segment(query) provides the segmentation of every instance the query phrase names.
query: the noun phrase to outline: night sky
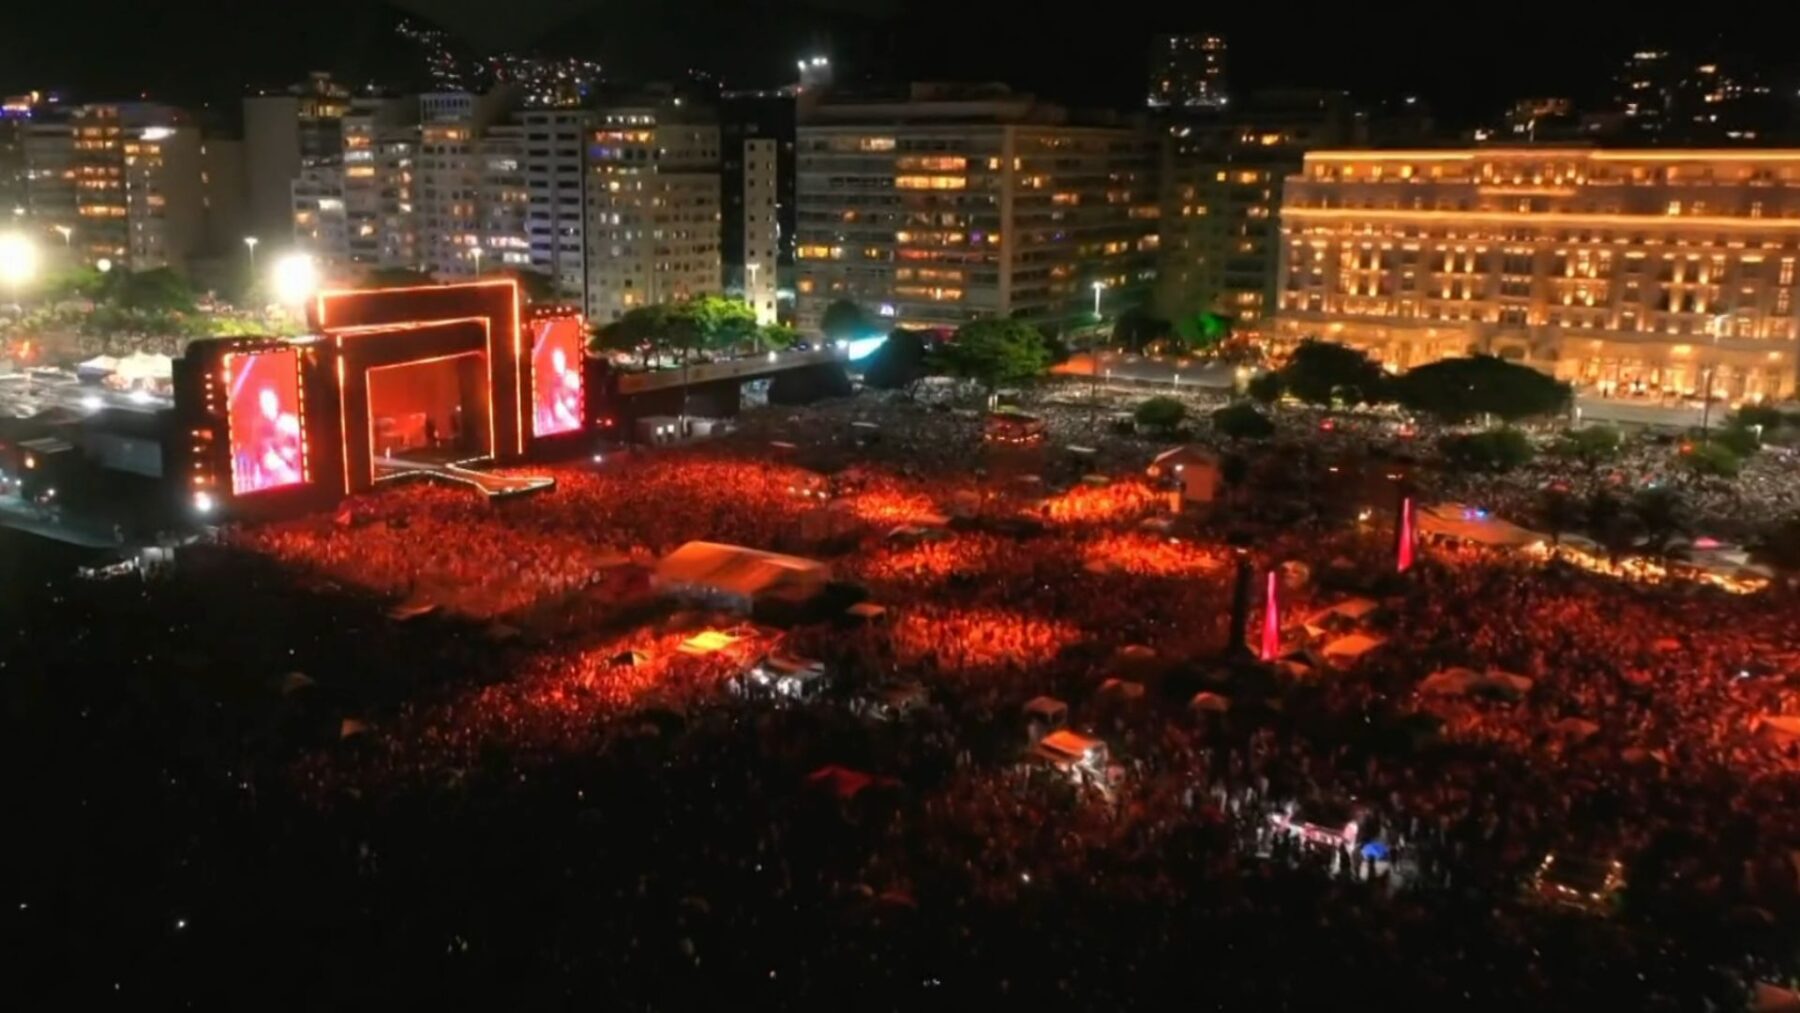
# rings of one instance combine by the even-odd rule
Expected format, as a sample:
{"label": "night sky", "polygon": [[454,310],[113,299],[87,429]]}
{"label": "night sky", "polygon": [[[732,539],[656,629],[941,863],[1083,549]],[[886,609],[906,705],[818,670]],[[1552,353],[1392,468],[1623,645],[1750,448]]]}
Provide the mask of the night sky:
{"label": "night sky", "polygon": [[1235,89],[1287,85],[1342,87],[1367,100],[1417,92],[1452,124],[1488,116],[1516,96],[1545,93],[1595,96],[1622,55],[1641,45],[1684,46],[1754,56],[1784,82],[1797,61],[1768,4],[1708,3],[1706,26],[1697,28],[1690,10],[1680,30],[1662,24],[1641,3],[1587,2],[1551,8],[1502,4],[1273,4],[1095,5],[1092,17],[1055,17],[1051,5],[1025,0],[402,0],[395,6],[368,0],[164,0],[74,0],[14,6],[0,35],[0,88],[61,87],[85,97],[114,97],[141,88],[170,99],[228,101],[246,85],[279,83],[310,68],[377,67],[398,54],[390,29],[396,6],[427,17],[482,49],[539,47],[598,58],[620,78],[667,78],[690,64],[715,72],[733,87],[780,83],[801,51],[825,51],[850,76],[1004,80],[1064,101],[1135,107],[1143,88],[1147,42],[1156,31],[1208,29],[1226,33],[1232,48],[1230,72]]}

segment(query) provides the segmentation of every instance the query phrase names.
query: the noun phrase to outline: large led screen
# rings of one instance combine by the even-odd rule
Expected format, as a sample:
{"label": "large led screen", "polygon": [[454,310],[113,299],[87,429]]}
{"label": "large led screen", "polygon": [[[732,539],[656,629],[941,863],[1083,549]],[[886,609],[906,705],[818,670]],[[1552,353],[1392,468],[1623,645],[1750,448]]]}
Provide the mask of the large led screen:
{"label": "large led screen", "polygon": [[533,434],[540,437],[579,430],[582,424],[583,396],[582,356],[583,348],[583,330],[578,317],[559,317],[536,321],[531,324],[532,340]]}
{"label": "large led screen", "polygon": [[268,351],[226,355],[225,364],[233,493],[238,495],[303,483],[306,479],[305,451],[300,416],[300,394],[297,352],[283,349]]}

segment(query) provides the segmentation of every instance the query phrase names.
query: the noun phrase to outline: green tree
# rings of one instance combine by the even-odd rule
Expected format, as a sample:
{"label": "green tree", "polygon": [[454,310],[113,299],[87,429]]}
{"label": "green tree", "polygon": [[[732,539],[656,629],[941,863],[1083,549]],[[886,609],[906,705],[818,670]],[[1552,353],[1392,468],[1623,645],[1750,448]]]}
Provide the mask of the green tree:
{"label": "green tree", "polygon": [[1173,430],[1185,420],[1187,413],[1187,406],[1178,399],[1167,396],[1154,396],[1140,403],[1134,411],[1134,419],[1141,428],[1164,432]]}
{"label": "green tree", "polygon": [[1447,435],[1438,442],[1440,451],[1450,465],[1461,470],[1476,471],[1506,472],[1530,462],[1534,452],[1531,443],[1519,430],[1504,428],[1485,432]]}
{"label": "green tree", "polygon": [[1800,514],[1795,514],[1770,527],[1759,539],[1758,555],[1767,563],[1791,574],[1800,571]]}
{"label": "green tree", "polygon": [[1595,425],[1563,433],[1555,445],[1555,451],[1558,456],[1584,465],[1590,472],[1617,457],[1621,446],[1621,436],[1618,430],[1607,426]]}
{"label": "green tree", "polygon": [[1167,336],[1171,330],[1171,322],[1156,317],[1143,307],[1131,307],[1119,315],[1112,330],[1112,344],[1140,353],[1147,346]]}
{"label": "green tree", "polygon": [[106,297],[111,304],[122,310],[147,314],[162,313],[193,313],[196,308],[196,294],[186,278],[168,267],[138,272],[113,271],[115,278],[106,289]]}
{"label": "green tree", "polygon": [[1182,318],[1175,323],[1175,333],[1191,351],[1204,351],[1214,349],[1229,339],[1232,332],[1231,319],[1215,312],[1203,311]]}
{"label": "green tree", "polygon": [[976,381],[990,394],[999,387],[1035,377],[1047,367],[1050,356],[1042,334],[1033,325],[1014,319],[986,318],[959,327],[950,343],[937,350],[936,363],[946,374]]}
{"label": "green tree", "polygon": [[590,349],[597,352],[622,352],[637,355],[646,367],[652,354],[660,355],[672,349],[671,338],[672,328],[670,308],[659,304],[632,308],[616,320],[596,327],[590,340]]}
{"label": "green tree", "polygon": [[704,295],[675,306],[673,312],[677,321],[684,316],[691,319],[693,329],[699,336],[700,348],[721,351],[739,348],[757,337],[759,332],[753,309],[744,300],[718,295]]}
{"label": "green tree", "polygon": [[1658,486],[1641,490],[1631,500],[1630,513],[1636,529],[1641,532],[1645,551],[1649,554],[1661,557],[1669,556],[1674,538],[1689,531],[1690,517],[1687,503],[1675,489],[1667,486]]}
{"label": "green tree", "polygon": [[1730,422],[1733,426],[1750,429],[1760,426],[1766,434],[1780,428],[1790,420],[1781,411],[1766,405],[1747,404],[1738,409],[1731,417]]}
{"label": "green tree", "polygon": [[778,323],[769,323],[758,328],[757,340],[764,347],[775,350],[787,350],[798,342],[799,334],[793,327]]}
{"label": "green tree", "polygon": [[1213,412],[1211,417],[1216,430],[1231,439],[1257,440],[1265,439],[1275,434],[1275,426],[1265,415],[1249,402],[1236,402]]}
{"label": "green tree", "polygon": [[879,329],[862,307],[852,301],[840,299],[827,305],[822,315],[820,329],[826,340],[837,341],[855,340]]}
{"label": "green tree", "polygon": [[1284,386],[1280,373],[1268,370],[1251,378],[1246,385],[1245,392],[1253,400],[1265,406],[1271,406],[1280,399],[1284,392]]}
{"label": "green tree", "polygon": [[1635,545],[1636,537],[1635,518],[1626,508],[1624,503],[1606,489],[1598,489],[1590,496],[1584,507],[1585,523],[1589,534],[1608,551],[1610,557],[1615,561]]}
{"label": "green tree", "polygon": [[1568,490],[1559,488],[1548,488],[1541,494],[1538,505],[1538,513],[1541,523],[1550,530],[1553,544],[1559,544],[1562,534],[1578,527],[1583,523],[1584,517],[1582,506]]}
{"label": "green tree", "polygon": [[107,274],[85,265],[75,265],[49,276],[43,286],[43,292],[52,301],[61,301],[71,299],[97,299],[102,296],[107,286],[108,279]]}
{"label": "green tree", "polygon": [[1710,437],[1712,441],[1729,450],[1740,458],[1746,458],[1752,455],[1760,448],[1761,440],[1755,431],[1733,422],[1730,426],[1713,432]]}
{"label": "green tree", "polygon": [[1327,407],[1337,401],[1351,404],[1380,402],[1386,398],[1387,378],[1380,366],[1360,350],[1336,343],[1308,339],[1298,345],[1280,372],[1284,389],[1305,403]]}
{"label": "green tree", "polygon": [[882,345],[870,357],[864,369],[864,381],[870,386],[880,389],[901,389],[915,384],[928,374],[928,357],[923,332],[914,329],[900,328],[893,331]]}
{"label": "green tree", "polygon": [[1459,423],[1487,414],[1509,422],[1566,410],[1571,396],[1569,386],[1537,370],[1491,356],[1481,355],[1441,360],[1408,371],[1394,385],[1401,403],[1410,409],[1428,414],[1446,423]]}
{"label": "green tree", "polygon": [[1738,474],[1741,468],[1741,462],[1737,454],[1728,448],[1716,442],[1691,444],[1680,454],[1680,464],[1695,476],[1733,478]]}

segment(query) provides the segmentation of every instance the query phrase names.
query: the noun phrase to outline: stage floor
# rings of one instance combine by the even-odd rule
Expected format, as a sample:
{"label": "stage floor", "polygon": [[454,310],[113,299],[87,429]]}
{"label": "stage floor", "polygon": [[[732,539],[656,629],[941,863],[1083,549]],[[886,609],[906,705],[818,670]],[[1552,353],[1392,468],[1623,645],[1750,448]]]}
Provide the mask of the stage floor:
{"label": "stage floor", "polygon": [[475,488],[490,498],[499,498],[529,493],[553,488],[556,480],[548,476],[519,476],[499,475],[456,462],[434,460],[427,454],[375,458],[376,482],[415,476],[440,481],[452,482]]}

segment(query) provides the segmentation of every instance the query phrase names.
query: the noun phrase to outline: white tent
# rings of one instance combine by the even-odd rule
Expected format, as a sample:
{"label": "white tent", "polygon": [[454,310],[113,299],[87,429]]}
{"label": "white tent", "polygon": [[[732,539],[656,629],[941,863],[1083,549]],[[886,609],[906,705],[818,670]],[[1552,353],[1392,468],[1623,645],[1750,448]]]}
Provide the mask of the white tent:
{"label": "white tent", "polygon": [[117,360],[115,375],[126,382],[151,381],[169,381],[172,376],[172,360],[170,356],[138,352]]}
{"label": "white tent", "polygon": [[1471,669],[1463,668],[1450,668],[1431,674],[1419,684],[1418,689],[1422,694],[1457,696],[1466,694],[1478,681],[1479,675]]}
{"label": "white tent", "polygon": [[1521,548],[1548,541],[1545,536],[1506,521],[1477,508],[1451,502],[1422,507],[1419,512],[1419,531],[1424,534],[1450,538],[1496,548]]}
{"label": "white tent", "polygon": [[1363,633],[1353,633],[1332,641],[1324,647],[1325,658],[1351,661],[1359,660],[1363,655],[1385,643],[1386,638]]}
{"label": "white tent", "polygon": [[1319,611],[1306,618],[1304,622],[1305,628],[1310,635],[1320,636],[1327,632],[1334,619],[1357,625],[1379,607],[1375,601],[1360,597],[1351,597]]}
{"label": "white tent", "polygon": [[658,562],[653,579],[655,587],[664,593],[716,599],[737,608],[747,609],[761,596],[774,593],[803,598],[822,590],[829,578],[829,567],[818,561],[719,543],[692,541],[675,550]]}

